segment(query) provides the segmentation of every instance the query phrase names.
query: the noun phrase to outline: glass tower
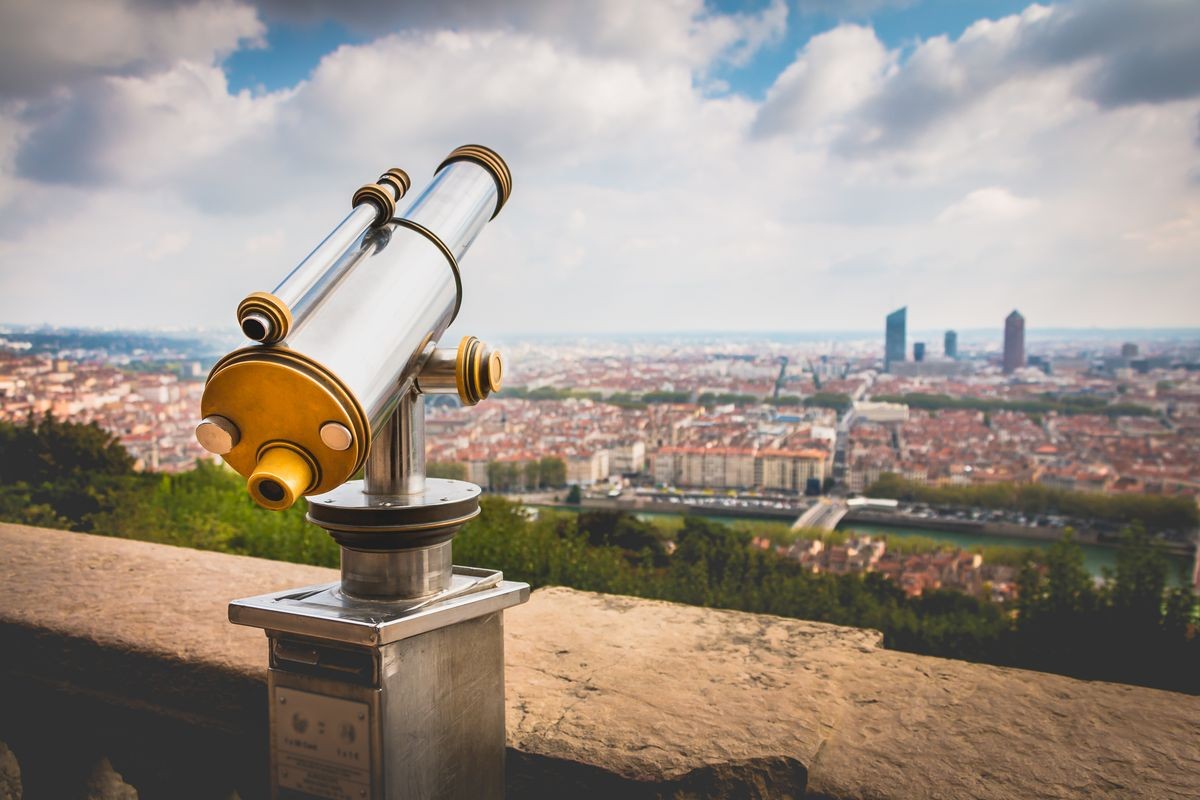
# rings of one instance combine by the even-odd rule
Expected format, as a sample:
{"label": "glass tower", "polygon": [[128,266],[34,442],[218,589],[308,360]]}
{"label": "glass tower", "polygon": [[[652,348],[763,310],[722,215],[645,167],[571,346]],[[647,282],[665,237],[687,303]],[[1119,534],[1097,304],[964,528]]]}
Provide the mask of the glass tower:
{"label": "glass tower", "polygon": [[884,371],[890,371],[892,363],[905,361],[906,357],[906,305],[886,316]]}

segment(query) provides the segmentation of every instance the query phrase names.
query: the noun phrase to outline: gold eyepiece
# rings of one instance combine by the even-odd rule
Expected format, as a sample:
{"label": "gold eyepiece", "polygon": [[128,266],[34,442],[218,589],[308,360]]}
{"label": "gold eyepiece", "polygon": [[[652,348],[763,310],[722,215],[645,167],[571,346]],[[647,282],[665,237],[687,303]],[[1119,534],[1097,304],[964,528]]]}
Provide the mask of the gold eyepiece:
{"label": "gold eyepiece", "polygon": [[253,500],[262,507],[273,510],[283,510],[291,507],[315,482],[315,470],[312,461],[297,449],[284,445],[268,447],[260,456],[257,466],[248,479],[247,488]]}
{"label": "gold eyepiece", "polygon": [[237,307],[237,317],[240,328],[249,339],[271,345],[282,340],[288,335],[293,322],[291,311],[285,303],[273,294],[266,292],[256,292],[247,296]]}

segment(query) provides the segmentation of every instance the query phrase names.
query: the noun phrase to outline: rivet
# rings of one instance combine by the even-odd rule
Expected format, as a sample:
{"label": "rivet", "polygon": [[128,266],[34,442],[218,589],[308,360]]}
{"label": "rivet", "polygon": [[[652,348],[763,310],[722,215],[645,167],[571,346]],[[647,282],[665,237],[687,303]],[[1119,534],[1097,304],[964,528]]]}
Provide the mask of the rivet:
{"label": "rivet", "polygon": [[198,441],[207,451],[217,455],[224,455],[228,453],[236,446],[240,439],[240,432],[235,423],[225,417],[217,415],[211,415],[203,419],[194,432]]}
{"label": "rivet", "polygon": [[322,442],[331,449],[340,452],[349,449],[353,443],[353,436],[350,430],[338,422],[328,422],[321,426],[319,433]]}

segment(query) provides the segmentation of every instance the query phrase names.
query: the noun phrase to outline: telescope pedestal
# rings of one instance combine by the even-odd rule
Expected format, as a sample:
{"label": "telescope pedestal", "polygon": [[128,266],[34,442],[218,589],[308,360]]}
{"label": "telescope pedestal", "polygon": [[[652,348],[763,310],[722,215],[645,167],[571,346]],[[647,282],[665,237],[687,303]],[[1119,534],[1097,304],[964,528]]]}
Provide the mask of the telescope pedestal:
{"label": "telescope pedestal", "polygon": [[502,580],[499,572],[455,567],[448,591],[430,601],[393,604],[346,597],[337,583],[312,586],[233,601],[228,612],[232,622],[266,629],[269,642],[270,749],[272,797],[282,800],[390,798],[502,798],[504,794],[505,723],[504,716],[503,610],[528,600],[529,585]]}
{"label": "telescope pedestal", "polygon": [[342,581],[232,601],[228,609],[231,622],[265,629],[269,642],[270,747],[272,797],[278,800],[500,800],[504,795],[505,730],[504,706],[503,610],[528,600],[528,584],[504,581],[500,572],[451,565],[451,540],[463,524],[479,514],[480,487],[465,482],[424,477],[423,400],[410,395],[401,403],[373,447],[364,481],[351,481],[329,493],[309,498],[308,520],[326,530],[341,547]]}

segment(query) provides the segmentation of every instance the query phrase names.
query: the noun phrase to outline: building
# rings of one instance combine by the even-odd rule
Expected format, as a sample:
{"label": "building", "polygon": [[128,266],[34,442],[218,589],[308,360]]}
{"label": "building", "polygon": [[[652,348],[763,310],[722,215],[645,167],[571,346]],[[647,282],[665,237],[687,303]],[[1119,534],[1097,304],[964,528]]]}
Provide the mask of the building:
{"label": "building", "polygon": [[645,467],[646,454],[644,440],[634,440],[616,445],[610,449],[609,458],[609,463],[611,474],[624,475],[640,473]]}
{"label": "building", "polygon": [[909,417],[909,408],[906,404],[875,401],[855,401],[853,405],[855,418],[869,422],[882,423],[905,422]]}
{"label": "building", "polygon": [[893,362],[902,362],[906,360],[906,305],[886,316],[884,370],[889,372]]}
{"label": "building", "polygon": [[1005,320],[1003,366],[1003,372],[1008,375],[1025,366],[1025,318],[1015,309]]}
{"label": "building", "polygon": [[953,330],[947,330],[944,335],[944,354],[946,358],[953,359],[957,359],[958,355],[957,346],[957,333]]}
{"label": "building", "polygon": [[568,454],[564,459],[566,466],[566,479],[568,484],[590,485],[607,480],[610,473],[609,466],[608,451],[602,449],[597,451]]}
{"label": "building", "polygon": [[766,489],[784,491],[799,494],[805,491],[808,479],[813,478],[821,482],[832,473],[832,461],[829,453],[821,450],[766,450],[760,452],[762,486]]}
{"label": "building", "polygon": [[1139,354],[1139,349],[1136,343],[1127,342],[1122,345],[1121,350],[1121,358],[1128,359],[1136,358]]}
{"label": "building", "polygon": [[915,362],[924,362],[926,351],[926,346],[924,342],[915,342],[913,349],[913,358]]}
{"label": "building", "polygon": [[757,451],[746,448],[708,448],[664,447],[655,452],[650,460],[655,483],[693,488],[724,489],[747,489],[755,487],[801,493],[805,490],[807,479],[814,478],[821,482],[831,474],[832,458],[829,451],[813,448],[794,450],[769,450]]}

